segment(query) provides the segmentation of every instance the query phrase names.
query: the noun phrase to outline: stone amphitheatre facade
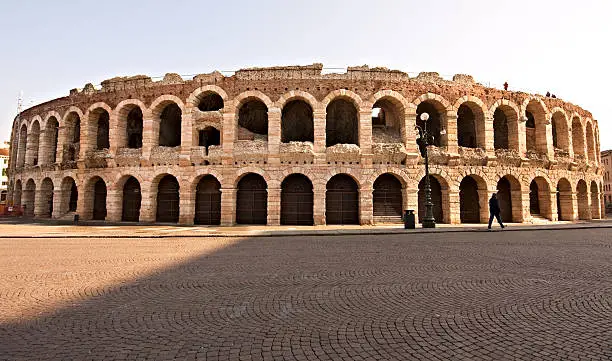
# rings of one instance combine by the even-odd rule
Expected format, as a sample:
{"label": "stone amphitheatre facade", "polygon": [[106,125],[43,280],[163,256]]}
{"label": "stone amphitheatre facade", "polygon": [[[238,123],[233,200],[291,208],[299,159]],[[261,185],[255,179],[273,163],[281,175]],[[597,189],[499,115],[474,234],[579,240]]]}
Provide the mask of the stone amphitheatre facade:
{"label": "stone amphitheatre facade", "polygon": [[385,68],[352,67],[342,74],[322,74],[322,65],[243,69],[228,77],[216,72],[185,80],[176,74],[169,74],[157,82],[146,76],[115,78],[102,82],[100,89],[88,84],[81,90],[72,90],[68,96],[52,100],[23,111],[13,122],[9,176],[9,199],[16,205],[22,205],[27,216],[70,219],[74,213],[86,220],[169,222],[185,224],[374,224],[380,222],[398,222],[403,209],[414,209],[422,218],[424,168],[415,129],[423,112],[429,113],[428,127],[434,135],[434,145],[429,147],[435,219],[441,223],[479,223],[488,221],[487,200],[491,193],[498,192],[504,220],[518,222],[600,218],[603,203],[598,124],[589,112],[560,99],[485,87],[464,74],[447,81],[435,73],[422,73],[415,77]]}

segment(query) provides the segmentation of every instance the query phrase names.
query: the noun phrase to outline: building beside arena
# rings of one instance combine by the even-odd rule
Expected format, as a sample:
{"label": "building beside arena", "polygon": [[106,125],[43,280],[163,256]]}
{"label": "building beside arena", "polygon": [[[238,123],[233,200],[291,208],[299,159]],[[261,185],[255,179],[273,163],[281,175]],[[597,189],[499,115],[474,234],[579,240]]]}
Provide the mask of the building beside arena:
{"label": "building beside arena", "polygon": [[485,87],[466,75],[456,75],[449,81],[434,73],[422,73],[415,77],[385,68],[351,67],[343,74],[322,74],[323,65],[243,69],[228,77],[216,71],[185,80],[176,74],[167,74],[160,82],[143,75],[105,80],[98,89],[91,85],[23,111],[14,121],[10,148],[9,202],[25,206],[26,215],[42,218],[70,218],[76,213],[83,219],[141,222],[177,222],[183,224],[368,224],[400,221],[403,209],[415,209],[420,220],[424,213],[423,166],[414,125],[424,125],[419,115],[429,113],[428,128],[434,135],[434,145],[429,147],[435,220],[444,223],[480,223],[488,221],[487,199],[498,191],[504,220],[515,222],[601,218],[603,202],[598,123],[587,110],[559,99]]}
{"label": "building beside arena", "polygon": [[608,213],[612,213],[612,150],[606,150],[601,152],[601,159],[603,178],[603,189],[605,209]]}
{"label": "building beside arena", "polygon": [[9,153],[9,148],[5,146],[6,147],[0,147],[0,171],[1,169],[0,178],[0,204],[6,204],[7,200],[8,192],[8,175]]}

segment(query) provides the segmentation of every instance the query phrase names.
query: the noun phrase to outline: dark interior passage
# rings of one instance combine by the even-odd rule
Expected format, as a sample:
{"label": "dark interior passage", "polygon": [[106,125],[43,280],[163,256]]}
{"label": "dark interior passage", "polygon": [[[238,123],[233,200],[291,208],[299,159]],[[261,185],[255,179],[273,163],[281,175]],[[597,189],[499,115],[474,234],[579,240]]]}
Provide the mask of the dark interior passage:
{"label": "dark interior passage", "polygon": [[131,176],[124,185],[123,190],[122,213],[122,221],[138,222],[139,220],[141,204],[141,190],[140,185],[137,179]]}
{"label": "dark interior passage", "polygon": [[180,202],[179,188],[179,184],[176,178],[170,175],[166,175],[159,181],[157,195],[157,203],[156,222],[164,222],[177,223],[179,219]]}
{"label": "dark interior passage", "polygon": [[180,146],[181,142],[181,122],[182,112],[180,108],[177,104],[173,103],[166,106],[161,113],[160,117],[159,140],[159,146],[174,147]]}
{"label": "dark interior passage", "polygon": [[326,112],[326,146],[329,147],[338,144],[354,144],[359,145],[359,130],[358,111],[354,104],[346,99],[334,99],[327,107]]}
{"label": "dark interior passage", "polygon": [[257,174],[249,173],[242,178],[238,183],[237,187],[236,216],[236,222],[239,224],[267,224],[267,184],[263,177]]}
{"label": "dark interior passage", "polygon": [[196,188],[196,204],[194,224],[211,225],[219,225],[221,218],[221,185],[215,177],[210,175],[205,175],[199,182]]}
{"label": "dark interior passage", "polygon": [[302,100],[292,100],[283,107],[281,121],[281,141],[284,142],[298,141],[303,142],[314,142],[314,128],[313,111],[310,105],[306,102]]}
{"label": "dark interior passage", "polygon": [[359,224],[359,191],[357,183],[349,176],[345,174],[339,174],[332,177],[327,183],[326,198],[326,224]]}
{"label": "dark interior passage", "polygon": [[281,224],[286,225],[313,225],[313,208],[314,200],[313,187],[311,181],[305,176],[301,174],[292,174],[285,178],[281,185]]}

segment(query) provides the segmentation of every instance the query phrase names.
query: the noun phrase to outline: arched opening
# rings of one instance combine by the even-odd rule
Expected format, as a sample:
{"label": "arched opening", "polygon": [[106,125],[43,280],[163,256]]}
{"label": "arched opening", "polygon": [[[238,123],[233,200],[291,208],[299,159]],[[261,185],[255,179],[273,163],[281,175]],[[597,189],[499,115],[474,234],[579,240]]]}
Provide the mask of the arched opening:
{"label": "arched opening", "polygon": [[393,174],[386,173],[379,176],[375,181],[373,185],[373,213],[374,217],[393,217],[401,221],[403,207],[402,184]]}
{"label": "arched opening", "polygon": [[42,218],[51,218],[53,211],[53,192],[54,188],[53,183],[50,178],[46,178],[41,182],[40,196],[37,215]]}
{"label": "arched opening", "polygon": [[77,210],[78,196],[78,189],[76,184],[74,180],[71,179],[72,181],[70,185],[69,193],[68,206],[68,212],[76,212]]}
{"label": "arched opening", "polygon": [[330,102],[326,109],[326,146],[329,147],[339,144],[352,144],[359,145],[359,122],[358,111],[355,105],[347,99],[339,98]]}
{"label": "arched opening", "polygon": [[404,110],[397,100],[389,98],[381,98],[373,105],[372,112],[372,143],[402,143],[404,138],[404,132],[403,128],[404,118]]}
{"label": "arched opening", "polygon": [[241,224],[267,224],[267,184],[263,177],[257,174],[249,173],[240,179],[237,186],[236,223]]}
{"label": "arched opening", "polygon": [[305,176],[301,174],[291,174],[285,178],[281,184],[281,224],[286,225],[313,225],[313,207],[314,201],[313,186],[310,180]]}
{"label": "arched opening", "polygon": [[62,216],[68,212],[75,212],[77,209],[78,195],[78,191],[76,183],[72,177],[65,177],[61,183],[61,197],[60,208],[57,212],[59,216]]}
{"label": "arched opening", "polygon": [[28,150],[26,156],[27,158],[26,163],[30,165],[35,166],[39,164],[38,153],[39,149],[40,131],[40,123],[36,120],[32,124],[27,146]]}
{"label": "arched opening", "polygon": [[586,182],[584,180],[580,180],[577,184],[577,190],[578,212],[578,218],[581,220],[589,220],[589,211],[588,190]]}
{"label": "arched opening", "polygon": [[206,175],[199,180],[196,189],[196,205],[194,221],[195,224],[210,225],[219,225],[221,220],[221,185],[215,177],[211,175]]}
{"label": "arched opening", "polygon": [[22,197],[22,185],[21,180],[17,180],[15,184],[15,186],[13,196],[13,205],[21,205]]}
{"label": "arched opening", "polygon": [[343,174],[337,174],[328,181],[326,187],[326,224],[359,224],[359,193],[358,184],[349,175]]}
{"label": "arched opening", "polygon": [[284,143],[293,142],[314,142],[314,120],[312,107],[307,102],[298,99],[287,102],[282,110],[281,121],[281,141]]}
{"label": "arched opening", "polygon": [[130,176],[125,183],[123,187],[122,214],[122,221],[137,222],[139,221],[140,210],[141,206],[141,188],[139,183],[137,179],[131,176]]}
{"label": "arched opening", "polygon": [[477,182],[472,176],[467,176],[462,179],[459,188],[460,210],[460,217],[461,223],[480,223],[480,199]]}
{"label": "arched opening", "polygon": [[29,179],[26,183],[26,185],[23,197],[23,212],[24,216],[30,217],[34,217],[34,210],[36,198],[36,187],[35,183],[33,179]]}
{"label": "arched opening", "polygon": [[26,153],[27,147],[27,127],[24,123],[20,129],[18,146],[17,161],[17,168],[22,168],[25,164]]}
{"label": "arched opening", "polygon": [[529,199],[530,197],[530,214],[533,215],[540,215],[541,209],[540,211],[539,194],[539,188],[536,181],[534,179],[530,184]]}
{"label": "arched opening", "polygon": [[179,184],[176,178],[171,175],[166,175],[158,182],[157,197],[157,202],[156,221],[158,222],[177,223],[179,219],[180,206],[179,202],[180,198],[179,193]]}
{"label": "arched opening", "polygon": [[557,206],[557,210],[558,220],[565,221],[571,221],[573,217],[573,211],[572,188],[570,183],[566,178],[561,178],[558,182],[556,189]]}
{"label": "arched opening", "polygon": [[525,114],[526,118],[526,143],[528,151],[535,151],[539,153],[547,153],[546,117],[545,110],[539,102],[533,100],[528,103]]}
{"label": "arched opening", "polygon": [[267,141],[268,133],[268,108],[261,100],[252,98],[248,100],[240,107],[238,117],[238,140],[262,140]]}
{"label": "arched opening", "polygon": [[141,109],[137,105],[129,111],[126,120],[126,134],[127,144],[128,148],[137,149],[142,148],[143,130],[143,114]]}
{"label": "arched opening", "polygon": [[212,92],[203,95],[202,94],[198,104],[198,109],[203,112],[210,111],[216,111],[220,110],[224,107],[224,103],[222,98],[219,94]]}
{"label": "arched opening", "polygon": [[73,162],[77,160],[78,155],[80,147],[80,119],[79,115],[75,112],[71,112],[66,118],[65,122],[64,131],[64,135],[63,162]]}
{"label": "arched opening", "polygon": [[585,156],[584,134],[580,120],[577,116],[572,119],[572,139],[574,155],[577,158]]}
{"label": "arched opening", "polygon": [[[422,128],[427,127],[429,133],[432,137],[431,144],[438,147],[445,145],[445,139],[443,143],[443,135],[441,134],[443,123],[445,120],[445,110],[442,104],[429,100],[420,103],[417,108],[416,124]],[[422,113],[427,113],[429,117],[426,123],[421,118]],[[422,148],[423,144],[419,144],[419,147]],[[421,155],[425,152],[421,149]]]}
{"label": "arched opening", "polygon": [[553,144],[554,148],[563,150],[564,151],[569,151],[569,132],[566,119],[562,112],[557,112],[553,114],[551,122],[552,126]]}
{"label": "arched opening", "polygon": [[[429,179],[431,192],[431,201],[433,205],[433,214],[436,223],[445,223],[443,208],[443,189],[441,184],[435,176],[430,175]],[[426,214],[426,203],[425,190],[426,180],[424,176],[419,183],[418,188],[418,220],[421,224]]]}
{"label": "arched opening", "polygon": [[526,121],[525,125],[526,131],[526,147],[528,151],[536,150],[535,149],[535,143],[536,145],[535,137],[536,139],[535,132],[536,132],[535,119],[534,115],[530,112],[526,111]]}
{"label": "arched opening", "polygon": [[110,117],[108,112],[104,109],[99,108],[93,111],[92,111],[89,122],[89,141],[93,149],[98,150],[108,149],[110,147],[109,140],[109,123]]}
{"label": "arched opening", "polygon": [[457,127],[458,145],[462,147],[473,148],[484,147],[484,114],[477,104],[470,102],[466,102],[460,106],[457,112]]}
{"label": "arched opening", "polygon": [[599,190],[596,182],[592,180],[590,189],[591,193],[591,218],[594,219],[600,219],[600,212],[599,205],[600,207],[599,194]]}
{"label": "arched opening", "polygon": [[206,155],[208,155],[210,145],[211,146],[215,146],[220,145],[221,141],[221,135],[219,131],[215,128],[210,126],[203,129],[199,130],[199,134],[198,145],[202,147],[205,147]]}
{"label": "arched opening", "polygon": [[[494,149],[509,149],[509,129],[508,118],[505,112],[499,107],[495,110],[494,115],[493,125],[494,131]],[[505,221],[503,218],[502,216],[502,220]]]}
{"label": "arched opening", "polygon": [[506,175],[500,179],[497,184],[498,196],[498,201],[500,206],[502,221],[505,222],[523,222],[522,195],[521,184],[513,175]]}
{"label": "arched opening", "polygon": [[172,147],[177,147],[181,145],[181,124],[182,112],[179,106],[174,103],[168,104],[170,105],[165,106],[160,115],[159,138],[159,146]]}
{"label": "arched opening", "polygon": [[105,220],[107,212],[106,207],[107,192],[107,188],[105,182],[101,178],[97,178],[99,179],[94,183],[93,191],[94,189],[93,206],[93,213],[92,220]]}
{"label": "arched opening", "polygon": [[542,177],[535,177],[530,184],[529,192],[530,208],[530,213],[532,216],[541,217],[549,219],[552,219],[551,204],[551,194],[550,187],[547,181]]}
{"label": "arched opening", "polygon": [[59,125],[58,120],[54,117],[50,117],[47,121],[45,132],[45,139],[44,143],[45,145],[40,155],[43,164],[52,164],[56,162],[58,140],[59,136]]}
{"label": "arched opening", "polygon": [[117,119],[117,122],[115,126],[115,139],[118,148],[126,148],[137,149],[142,148],[143,134],[143,113],[140,107],[133,103],[128,103],[115,110]]}
{"label": "arched opening", "polygon": [[588,161],[591,162],[595,162],[597,158],[596,159],[595,148],[594,135],[592,126],[590,122],[588,122],[586,128],[587,149],[588,151]]}

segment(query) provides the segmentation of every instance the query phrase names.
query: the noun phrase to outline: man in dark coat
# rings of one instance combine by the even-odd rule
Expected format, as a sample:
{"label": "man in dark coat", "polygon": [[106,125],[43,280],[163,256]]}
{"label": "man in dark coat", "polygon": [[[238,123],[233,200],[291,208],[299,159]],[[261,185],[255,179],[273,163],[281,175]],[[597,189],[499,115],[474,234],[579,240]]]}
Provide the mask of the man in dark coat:
{"label": "man in dark coat", "polygon": [[493,221],[494,216],[496,218],[502,229],[505,228],[505,227],[502,222],[500,215],[501,210],[499,204],[496,193],[493,193],[492,196],[489,201],[489,208],[490,216],[488,224],[488,229],[491,230],[491,226]]}

